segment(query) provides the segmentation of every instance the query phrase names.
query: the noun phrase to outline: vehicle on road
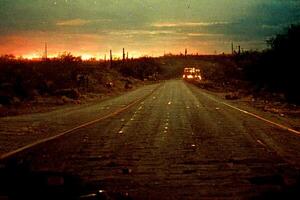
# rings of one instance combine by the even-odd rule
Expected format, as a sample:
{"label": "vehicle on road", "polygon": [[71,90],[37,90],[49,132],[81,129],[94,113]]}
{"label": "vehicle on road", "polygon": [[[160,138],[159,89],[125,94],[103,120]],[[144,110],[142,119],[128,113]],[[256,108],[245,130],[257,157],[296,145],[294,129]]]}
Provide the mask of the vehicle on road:
{"label": "vehicle on road", "polygon": [[200,69],[196,68],[192,67],[194,68],[187,67],[185,69],[184,67],[183,78],[185,80],[194,80],[198,81],[202,80],[201,73],[200,74]]}

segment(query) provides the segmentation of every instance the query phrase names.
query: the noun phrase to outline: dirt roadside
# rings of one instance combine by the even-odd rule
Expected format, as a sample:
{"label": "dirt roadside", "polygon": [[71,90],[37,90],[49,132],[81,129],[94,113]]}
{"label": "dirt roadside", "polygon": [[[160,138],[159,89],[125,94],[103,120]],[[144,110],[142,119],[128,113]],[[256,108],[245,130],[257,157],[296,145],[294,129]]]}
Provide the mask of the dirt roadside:
{"label": "dirt roadside", "polygon": [[40,95],[33,98],[35,99],[23,101],[19,101],[11,105],[5,106],[0,104],[0,117],[16,116],[20,115],[38,113],[44,113],[60,109],[71,107],[78,105],[91,105],[113,97],[115,97],[134,90],[142,86],[147,85],[155,83],[151,81],[143,81],[132,79],[130,87],[125,87],[126,85],[125,81],[119,80],[115,81],[114,86],[108,86],[104,85],[99,88],[100,92],[93,92],[81,90],[75,90],[79,95],[77,99],[70,98],[64,95],[50,96],[52,95]]}
{"label": "dirt roadside", "polygon": [[300,132],[300,106],[294,104],[288,103],[282,99],[281,100],[280,94],[262,93],[254,93],[254,92],[242,87],[237,87],[233,85],[229,86],[221,86],[212,82],[206,81],[201,82],[194,82],[193,84],[197,87],[202,89],[209,93],[222,99],[226,102],[233,104],[241,108],[252,109],[249,111],[259,112],[258,114],[266,115],[271,114],[272,118],[276,121],[282,121],[296,130]]}

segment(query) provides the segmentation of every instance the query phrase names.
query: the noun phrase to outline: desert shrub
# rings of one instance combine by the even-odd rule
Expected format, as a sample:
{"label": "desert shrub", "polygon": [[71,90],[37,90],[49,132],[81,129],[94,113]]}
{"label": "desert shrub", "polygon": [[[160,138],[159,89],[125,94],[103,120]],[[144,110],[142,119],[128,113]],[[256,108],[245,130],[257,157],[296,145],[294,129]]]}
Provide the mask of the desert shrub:
{"label": "desert shrub", "polygon": [[237,59],[240,65],[244,62],[244,68],[245,77],[250,81],[256,86],[258,90],[263,89],[274,92],[281,92],[285,94],[286,99],[294,103],[300,103],[300,96],[299,89],[300,81],[299,77],[300,69],[299,53],[298,48],[300,45],[300,25],[291,25],[284,33],[278,34],[267,41],[269,48],[262,52],[258,52],[252,53],[243,57],[239,55]]}
{"label": "desert shrub", "polygon": [[132,77],[142,80],[149,77],[149,76],[153,76],[154,74],[159,73],[161,69],[159,64],[158,64],[154,58],[144,57],[141,58],[132,60],[130,60],[125,62],[121,62],[117,63],[116,67],[118,71],[120,71],[122,75],[129,77],[129,76]]}
{"label": "desert shrub", "polygon": [[60,89],[72,87],[75,85],[76,80],[76,76],[81,63],[81,59],[73,56],[69,53],[65,53],[58,57],[59,58],[44,60],[45,61],[40,60],[38,61],[22,59],[16,59],[10,55],[5,55],[0,57],[0,95],[5,96],[9,96],[11,97],[16,96],[20,97],[24,99],[32,98],[33,94],[40,93],[40,94],[49,93],[53,93],[55,90]]}

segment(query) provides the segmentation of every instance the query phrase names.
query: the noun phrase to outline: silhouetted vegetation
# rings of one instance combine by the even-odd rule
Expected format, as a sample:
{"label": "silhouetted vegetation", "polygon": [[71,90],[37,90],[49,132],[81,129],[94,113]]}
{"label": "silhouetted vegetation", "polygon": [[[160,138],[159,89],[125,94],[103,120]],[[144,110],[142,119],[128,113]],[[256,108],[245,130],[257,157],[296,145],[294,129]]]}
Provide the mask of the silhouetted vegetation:
{"label": "silhouetted vegetation", "polygon": [[46,94],[53,94],[55,90],[62,88],[66,88],[73,87],[76,81],[76,76],[81,63],[81,58],[72,56],[70,53],[64,53],[57,58],[49,60],[40,61],[36,61],[20,59],[16,59],[12,56],[2,56],[0,59],[0,92],[1,100],[0,104],[8,104],[13,103],[10,101],[16,101],[33,98],[34,96]]}
{"label": "silhouetted vegetation", "polygon": [[142,57],[142,58],[127,60],[125,62],[121,61],[119,61],[114,64],[114,68],[121,72],[122,75],[126,77],[134,77],[134,78],[142,80],[147,79],[156,79],[158,74],[161,72],[161,68],[159,63],[158,63],[156,59],[149,57]]}
{"label": "silhouetted vegetation", "polygon": [[80,93],[88,91],[97,93],[108,92],[117,88],[122,89],[127,89],[132,88],[133,81],[136,79],[142,80],[147,79],[155,80],[160,69],[159,66],[153,58],[126,59],[126,61],[114,60],[111,67],[109,62],[92,60],[87,61],[83,61],[80,57],[76,57],[69,53],[63,53],[56,58],[37,60],[17,59],[12,55],[5,55],[0,57],[0,104],[3,105],[17,104],[25,100],[31,100],[38,96],[44,95],[65,97],[73,99],[79,99]]}
{"label": "silhouetted vegetation", "polygon": [[282,93],[288,101],[300,104],[300,94],[299,90],[300,82],[299,76],[300,68],[299,52],[300,42],[300,25],[292,25],[284,32],[286,33],[279,34],[267,41],[269,48],[261,52],[246,52],[235,57],[235,59],[239,66],[243,67],[245,78],[253,83],[257,91],[263,90],[273,92]]}

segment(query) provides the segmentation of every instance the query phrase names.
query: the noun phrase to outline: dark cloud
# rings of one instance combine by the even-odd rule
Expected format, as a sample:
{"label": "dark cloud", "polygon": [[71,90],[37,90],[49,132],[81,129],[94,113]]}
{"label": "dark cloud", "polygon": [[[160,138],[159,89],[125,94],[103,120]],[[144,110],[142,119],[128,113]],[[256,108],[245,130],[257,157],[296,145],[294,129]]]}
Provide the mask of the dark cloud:
{"label": "dark cloud", "polygon": [[[80,51],[75,47],[87,44],[87,48],[96,49],[120,48],[122,46],[142,51],[141,47],[145,47],[146,51],[158,52],[159,45],[168,46],[175,51],[179,49],[181,45],[190,45],[192,50],[210,53],[217,49],[221,51],[230,51],[228,44],[233,41],[243,44],[247,48],[264,48],[265,39],[277,33],[290,24],[300,22],[300,0],[251,0],[247,1],[233,0],[113,0],[0,0],[0,38],[10,38],[11,44],[5,43],[9,49],[18,48],[15,41],[10,37],[18,35],[18,41],[21,41],[22,35],[26,35],[26,41],[30,41],[30,36],[36,38],[31,41],[35,41],[39,39],[52,41],[52,38],[74,51]],[[77,40],[82,34],[82,41],[76,41],[76,46],[72,49],[72,39]],[[101,43],[100,47],[91,43]],[[51,43],[49,48],[51,52]],[[93,37],[85,37],[88,35]]]}

